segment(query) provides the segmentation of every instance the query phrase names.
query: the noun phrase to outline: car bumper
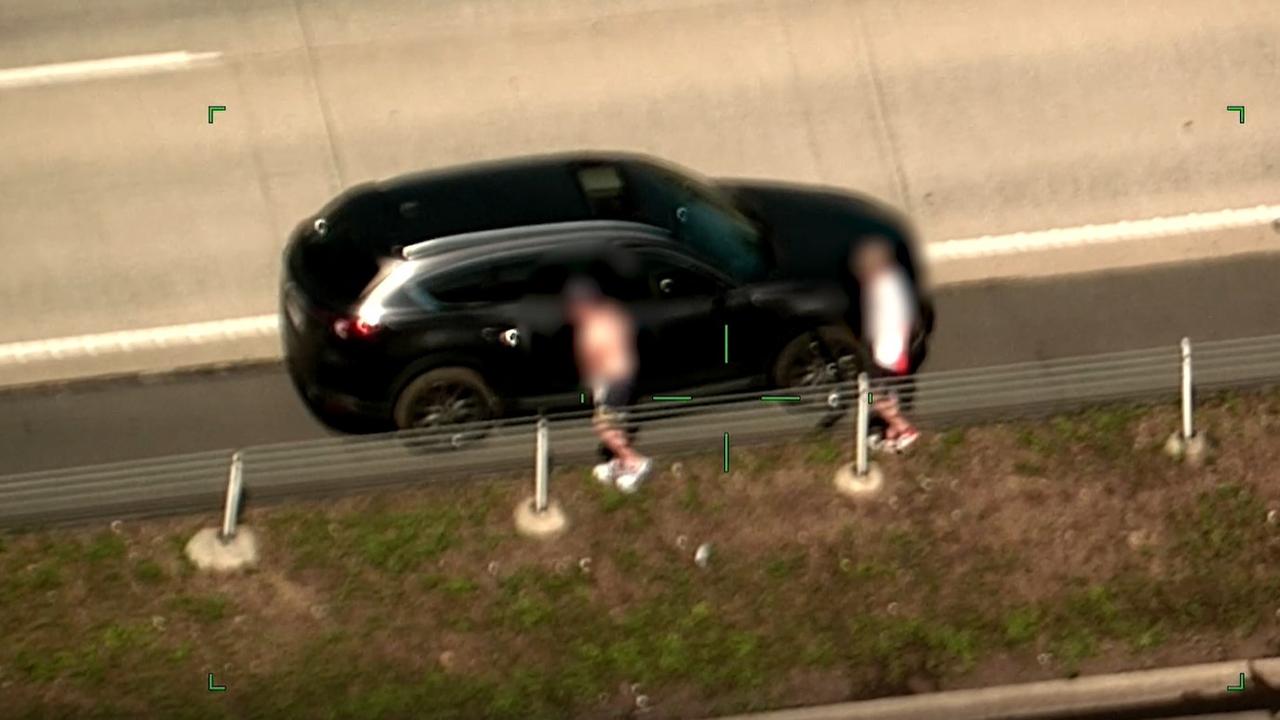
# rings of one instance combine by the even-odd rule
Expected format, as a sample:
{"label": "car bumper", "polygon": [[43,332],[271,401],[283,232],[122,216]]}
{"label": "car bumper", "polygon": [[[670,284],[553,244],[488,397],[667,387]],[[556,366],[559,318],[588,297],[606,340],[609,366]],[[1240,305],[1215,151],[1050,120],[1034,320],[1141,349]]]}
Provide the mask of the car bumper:
{"label": "car bumper", "polygon": [[390,431],[395,429],[389,405],[385,403],[376,403],[341,393],[321,389],[313,388],[299,388],[299,392],[306,406],[314,417],[329,428],[343,432],[356,433],[369,433]]}

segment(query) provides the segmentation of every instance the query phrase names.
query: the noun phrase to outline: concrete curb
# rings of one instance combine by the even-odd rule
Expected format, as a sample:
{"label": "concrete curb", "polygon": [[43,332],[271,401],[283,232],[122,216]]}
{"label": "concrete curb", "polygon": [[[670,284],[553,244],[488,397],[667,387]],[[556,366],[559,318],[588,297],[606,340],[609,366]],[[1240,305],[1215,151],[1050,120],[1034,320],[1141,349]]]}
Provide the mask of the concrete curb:
{"label": "concrete curb", "polygon": [[[1263,688],[1274,688],[1280,680],[1280,657],[1235,661],[968,690],[963,690],[724,717],[715,720],[954,720],[1001,720],[1013,716],[1020,720],[1081,715],[1103,716],[1147,708],[1172,707],[1180,703],[1239,700]],[[1246,678],[1244,693],[1228,693],[1226,688],[1237,683],[1242,672]]]}

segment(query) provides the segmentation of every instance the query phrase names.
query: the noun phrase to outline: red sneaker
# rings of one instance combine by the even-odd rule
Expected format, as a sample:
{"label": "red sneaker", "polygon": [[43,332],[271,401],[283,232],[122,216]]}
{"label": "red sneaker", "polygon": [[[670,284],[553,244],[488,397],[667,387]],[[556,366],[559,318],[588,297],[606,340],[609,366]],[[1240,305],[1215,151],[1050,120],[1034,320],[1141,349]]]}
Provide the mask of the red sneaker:
{"label": "red sneaker", "polygon": [[920,432],[916,428],[912,428],[896,436],[894,440],[894,450],[900,453],[904,451],[918,440],[920,436]]}

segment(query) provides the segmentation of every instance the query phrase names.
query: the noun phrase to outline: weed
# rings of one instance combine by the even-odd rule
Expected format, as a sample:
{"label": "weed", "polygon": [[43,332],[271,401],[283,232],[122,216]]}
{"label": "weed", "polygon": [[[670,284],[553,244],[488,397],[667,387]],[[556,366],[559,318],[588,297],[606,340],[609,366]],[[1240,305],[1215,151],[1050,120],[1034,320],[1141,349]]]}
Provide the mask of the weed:
{"label": "weed", "polygon": [[766,448],[762,449],[758,448],[744,453],[741,459],[742,469],[754,475],[766,476],[776,471],[780,463],[781,453]]}
{"label": "weed", "polygon": [[1045,471],[1044,467],[1038,463],[1020,460],[1014,462],[1013,471],[1017,474],[1024,477],[1042,477]]}
{"label": "weed", "polygon": [[24,578],[23,583],[27,589],[34,591],[50,591],[61,587],[63,583],[61,570],[58,564],[48,561],[36,565]]}
{"label": "weed", "polygon": [[686,477],[683,482],[680,504],[681,508],[687,512],[694,513],[700,512],[706,508],[706,504],[702,497],[700,492],[699,481],[694,477]]}
{"label": "weed", "polygon": [[1221,391],[1217,399],[1223,410],[1233,417],[1237,417],[1241,414],[1242,402],[1242,397],[1238,391],[1228,389],[1228,390]]}
{"label": "weed", "polygon": [[1132,450],[1132,425],[1141,410],[1134,406],[1117,405],[1090,409],[1082,412],[1056,418],[1051,423],[1060,447],[1077,444],[1086,446],[1103,459],[1113,460]]}
{"label": "weed", "polygon": [[1011,610],[1004,618],[1004,639],[1010,646],[1019,646],[1027,643],[1036,638],[1039,632],[1042,620],[1042,614],[1039,608],[1032,606],[1022,606]]}
{"label": "weed", "polygon": [[1043,457],[1048,457],[1052,448],[1052,444],[1039,433],[1035,427],[1025,426],[1018,429],[1016,436],[1016,441],[1019,446],[1023,448],[1031,451]]}
{"label": "weed", "polygon": [[84,558],[91,564],[98,565],[125,557],[127,549],[124,540],[112,532],[104,532],[97,535],[84,550]]}
{"label": "weed", "polygon": [[448,578],[442,583],[441,588],[447,594],[457,597],[471,595],[477,592],[480,587],[475,583],[467,578]]}
{"label": "weed", "polygon": [[285,535],[285,543],[290,548],[295,566],[301,568],[321,565],[330,560],[334,550],[335,539],[329,528],[330,524],[324,513],[295,511],[273,514],[268,520],[268,526],[275,532]]}
{"label": "weed", "polygon": [[224,619],[228,613],[229,602],[226,597],[218,595],[212,596],[198,596],[182,594],[172,598],[169,602],[171,608],[183,613],[202,624],[212,624]]}
{"label": "weed", "polygon": [[771,579],[777,581],[787,580],[795,577],[803,571],[808,561],[807,553],[802,550],[780,553],[768,561],[765,566],[765,573]]}
{"label": "weed", "polygon": [[958,451],[965,441],[966,431],[962,428],[955,428],[942,433],[926,445],[926,462],[928,466],[955,469],[961,455]]}
{"label": "weed", "polygon": [[1183,571],[1173,579],[1170,593],[1183,595],[1187,601],[1171,608],[1171,615],[1193,626],[1207,623],[1220,628],[1251,628],[1258,620],[1253,608],[1267,605],[1280,587],[1280,582],[1272,575],[1258,572],[1255,566],[1256,560],[1246,549],[1268,546],[1268,526],[1264,523],[1265,507],[1248,486],[1225,484],[1199,495],[1193,508],[1173,511],[1169,520],[1175,531],[1174,554]]}
{"label": "weed", "polygon": [[828,465],[839,461],[843,454],[842,449],[831,436],[823,436],[811,445],[807,458],[809,463]]}
{"label": "weed", "polygon": [[615,513],[629,506],[631,501],[635,496],[625,494],[613,488],[603,488],[599,496],[601,511],[607,514]]}
{"label": "weed", "polygon": [[162,567],[153,560],[144,559],[136,562],[133,567],[133,577],[144,584],[155,585],[166,579],[166,574]]}
{"label": "weed", "polygon": [[900,683],[913,674],[922,672],[935,675],[951,671],[963,671],[971,667],[981,646],[975,631],[932,619],[914,617],[900,618],[877,614],[866,614],[850,620],[848,630],[850,643],[847,649],[855,661],[880,668],[889,683]]}
{"label": "weed", "polygon": [[367,565],[394,574],[401,574],[419,567],[425,561],[436,557],[455,543],[455,530],[462,520],[461,514],[453,510],[431,507],[416,511],[409,512],[355,516],[344,524],[340,542]]}

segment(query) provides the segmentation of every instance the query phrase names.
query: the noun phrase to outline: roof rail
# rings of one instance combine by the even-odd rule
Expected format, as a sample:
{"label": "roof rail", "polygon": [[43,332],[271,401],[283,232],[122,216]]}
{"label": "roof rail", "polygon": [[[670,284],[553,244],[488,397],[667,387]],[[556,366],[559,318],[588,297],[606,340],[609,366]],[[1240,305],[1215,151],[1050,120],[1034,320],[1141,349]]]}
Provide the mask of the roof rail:
{"label": "roof rail", "polygon": [[666,231],[658,227],[638,222],[603,220],[589,220],[531,225],[465,233],[434,238],[405,246],[402,251],[403,257],[408,260],[418,259],[460,248],[491,244],[512,240],[605,231],[621,231],[651,235],[667,235]]}

